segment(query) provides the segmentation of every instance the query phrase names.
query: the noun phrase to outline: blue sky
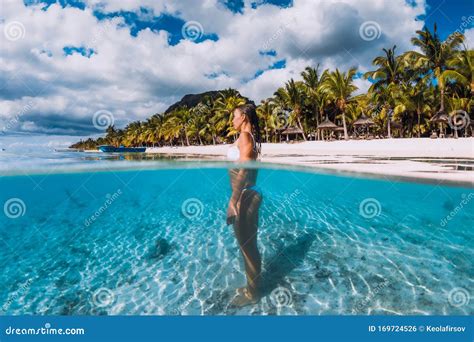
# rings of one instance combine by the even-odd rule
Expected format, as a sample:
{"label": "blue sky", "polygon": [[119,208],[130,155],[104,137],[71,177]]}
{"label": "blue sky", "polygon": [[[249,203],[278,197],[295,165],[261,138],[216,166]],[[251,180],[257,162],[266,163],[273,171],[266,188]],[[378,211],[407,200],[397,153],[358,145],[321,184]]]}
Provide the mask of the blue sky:
{"label": "blue sky", "polygon": [[[474,13],[474,2],[471,0],[427,0],[426,15],[419,16],[419,20],[423,20],[431,29],[436,22],[440,33],[444,39],[450,33],[458,29],[463,17],[468,17]],[[98,18],[117,16],[123,16],[132,27],[132,34],[136,34],[137,30],[143,29],[147,27],[153,27],[156,29],[164,29],[172,33],[173,43],[180,34],[181,27],[184,22],[179,18],[164,15],[162,16],[154,16],[152,20],[140,20],[139,16],[133,12],[127,11],[108,13],[104,13],[98,10],[95,13]],[[34,4],[43,3],[46,10],[52,3],[60,3],[63,7],[68,6],[76,7],[82,9],[86,8],[86,3],[82,0],[24,0],[24,4]],[[271,4],[283,8],[292,7],[293,0],[261,0],[259,1],[251,1],[250,6],[254,8],[266,4]],[[235,13],[242,13],[245,5],[243,0],[221,0],[219,2]],[[150,11],[143,6],[140,11],[145,12]],[[409,2],[412,0],[405,0]]]}
{"label": "blue sky", "polygon": [[[427,11],[426,16],[422,17],[426,25],[432,30],[434,23],[437,23],[439,33],[441,38],[444,39],[451,33],[461,28],[462,18],[468,18],[474,14],[474,2],[471,0],[427,0]],[[472,22],[469,25],[471,28],[474,22]]]}
{"label": "blue sky", "polygon": [[[346,70],[354,65],[360,75],[372,68],[371,61],[385,48],[397,45],[398,54],[412,48],[410,38],[426,24],[431,29],[436,21],[441,38],[456,30],[465,30],[470,47],[474,37],[472,0],[351,0],[210,0],[206,1],[184,0],[177,1],[131,0],[122,1],[108,0],[10,0],[1,2],[0,25],[3,64],[0,62],[0,135],[21,133],[32,134],[95,135],[103,132],[93,123],[94,114],[106,111],[114,124],[121,127],[134,120],[144,120],[154,113],[161,112],[186,94],[233,87],[257,103],[269,96],[289,78],[298,79],[306,66]],[[360,93],[368,89],[369,82],[360,77],[355,80]]]}

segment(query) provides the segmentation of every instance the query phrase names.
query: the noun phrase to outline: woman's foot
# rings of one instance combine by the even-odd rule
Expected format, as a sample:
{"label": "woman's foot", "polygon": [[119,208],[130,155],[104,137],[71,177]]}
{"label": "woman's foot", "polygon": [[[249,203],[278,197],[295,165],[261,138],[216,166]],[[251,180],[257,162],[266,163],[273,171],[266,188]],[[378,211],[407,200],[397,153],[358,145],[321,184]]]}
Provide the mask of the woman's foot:
{"label": "woman's foot", "polygon": [[232,307],[240,308],[245,306],[257,304],[260,298],[256,292],[257,291],[251,291],[248,287],[244,287],[242,288],[238,288],[236,291],[236,295],[231,302],[230,305]]}

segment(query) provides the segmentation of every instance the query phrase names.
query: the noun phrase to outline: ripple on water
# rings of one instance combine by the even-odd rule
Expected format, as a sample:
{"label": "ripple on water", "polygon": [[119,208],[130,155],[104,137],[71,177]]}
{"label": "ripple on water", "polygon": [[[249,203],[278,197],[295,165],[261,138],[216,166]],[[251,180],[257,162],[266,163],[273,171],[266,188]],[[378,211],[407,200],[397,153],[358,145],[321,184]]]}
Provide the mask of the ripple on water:
{"label": "ripple on water", "polygon": [[[262,170],[259,177],[264,199],[260,212],[258,244],[263,258],[262,284],[264,297],[258,304],[241,309],[230,308],[229,304],[236,288],[245,285],[243,263],[231,228],[225,225],[226,202],[229,196],[226,170],[185,170],[178,179],[173,171],[147,171],[137,175],[125,172],[117,179],[107,173],[68,175],[52,175],[44,179],[43,187],[49,194],[40,199],[18,177],[2,179],[2,197],[24,196],[31,203],[36,203],[20,221],[2,219],[0,236],[10,248],[0,251],[0,265],[4,271],[0,275],[0,301],[8,314],[150,314],[187,315],[255,314],[474,314],[472,299],[461,306],[451,305],[449,295],[454,288],[470,289],[474,278],[473,257],[472,207],[459,211],[448,225],[440,226],[440,220],[456,208],[468,189],[445,188],[432,197],[433,188],[428,185],[397,183],[396,190],[387,182],[304,174],[293,176],[287,171]],[[188,198],[197,198],[202,204],[202,211],[195,220],[183,215],[181,205]],[[376,198],[382,211],[370,219],[361,215],[359,205],[366,198]],[[119,188],[124,192],[88,226],[83,223],[102,206],[107,196]],[[77,190],[73,184],[82,184],[88,191]]]}

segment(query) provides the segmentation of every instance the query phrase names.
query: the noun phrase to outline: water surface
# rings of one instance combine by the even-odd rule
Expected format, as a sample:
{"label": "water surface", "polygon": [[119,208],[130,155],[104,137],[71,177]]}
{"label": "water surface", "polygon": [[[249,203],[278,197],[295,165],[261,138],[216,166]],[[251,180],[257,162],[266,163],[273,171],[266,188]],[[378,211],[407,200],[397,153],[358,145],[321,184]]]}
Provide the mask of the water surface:
{"label": "water surface", "polygon": [[[174,315],[267,314],[474,314],[473,304],[468,297],[474,278],[474,257],[473,232],[474,192],[472,188],[442,186],[267,168],[259,170],[258,183],[264,197],[260,213],[258,242],[263,258],[262,280],[266,293],[260,303],[241,309],[229,308],[235,288],[245,285],[242,260],[232,230],[224,221],[230,190],[227,166],[197,164],[170,168],[153,164],[153,169],[135,168],[133,162],[124,161],[133,169],[119,170],[106,162],[101,170],[39,173],[25,172],[0,177],[0,203],[5,207],[0,219],[0,296],[1,312],[9,314],[170,314]],[[94,162],[86,159],[80,165]]]}

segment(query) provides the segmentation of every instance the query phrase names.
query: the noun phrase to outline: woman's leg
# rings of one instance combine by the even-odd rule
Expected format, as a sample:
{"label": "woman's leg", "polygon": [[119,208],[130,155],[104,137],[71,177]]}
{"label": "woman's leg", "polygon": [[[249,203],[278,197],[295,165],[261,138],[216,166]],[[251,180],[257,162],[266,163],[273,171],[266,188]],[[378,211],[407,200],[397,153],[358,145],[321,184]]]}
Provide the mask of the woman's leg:
{"label": "woman's leg", "polygon": [[251,189],[248,189],[243,192],[240,205],[239,216],[234,225],[234,231],[237,239],[244,259],[247,281],[247,287],[253,297],[258,297],[258,293],[260,280],[261,266],[261,258],[257,244],[258,220],[258,213],[262,198],[258,192]]}

